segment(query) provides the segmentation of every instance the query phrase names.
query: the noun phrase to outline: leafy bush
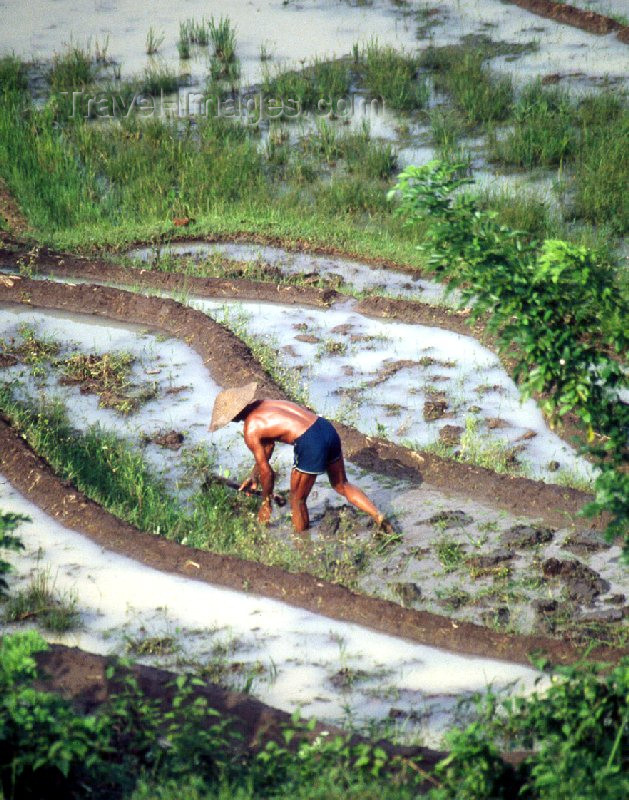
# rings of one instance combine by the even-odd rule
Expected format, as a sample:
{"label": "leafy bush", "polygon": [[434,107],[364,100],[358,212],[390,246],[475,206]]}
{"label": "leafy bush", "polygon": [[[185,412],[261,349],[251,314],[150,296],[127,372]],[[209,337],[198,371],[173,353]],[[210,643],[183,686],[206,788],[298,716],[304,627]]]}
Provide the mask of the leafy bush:
{"label": "leafy bush", "polygon": [[625,554],[629,558],[629,494],[625,492],[627,453],[626,433],[629,428],[629,405],[619,400],[619,390],[627,383],[622,361],[629,339],[624,323],[628,309],[619,292],[611,268],[598,261],[593,251],[558,240],[546,240],[541,246],[524,240],[521,234],[497,223],[495,212],[478,210],[477,201],[465,193],[454,193],[471,180],[460,176],[458,167],[434,161],[423,167],[410,167],[399,175],[399,182],[389,195],[401,194],[400,212],[410,223],[429,220],[424,248],[429,252],[431,265],[446,278],[449,288],[460,287],[464,302],[472,304],[472,320],[483,316],[499,350],[515,361],[513,373],[525,397],[537,393],[542,407],[552,422],[570,412],[577,414],[586,427],[591,453],[599,459],[600,472],[596,485],[596,502],[585,509],[589,513],[605,509],[612,514],[608,535],[625,534]]}
{"label": "leafy bush", "polygon": [[192,788],[187,797],[256,798],[338,798],[408,800],[416,796],[418,778],[415,772],[392,783],[384,771],[388,760],[385,752],[377,746],[350,743],[345,737],[312,736],[313,723],[303,728],[296,717],[284,734],[284,742],[270,742],[255,752],[244,747],[229,720],[221,717],[195,689],[204,682],[181,675],[175,680],[168,700],[151,700],[143,694],[133,673],[123,664],[110,667],[107,673],[111,693],[95,714],[80,715],[60,696],[32,688],[37,672],[34,654],[47,646],[36,633],[5,636],[0,643],[0,776],[3,796],[14,798],[62,797],[116,799],[132,795],[136,798],[181,798],[181,787]]}
{"label": "leafy bush", "polygon": [[[550,668],[551,683],[548,689],[530,696],[511,698],[501,701],[491,693],[479,699],[480,719],[465,730],[453,732],[447,740],[452,752],[435,769],[442,786],[430,793],[431,800],[510,800],[516,796],[538,800],[622,800],[629,791],[629,659],[625,659],[611,672],[599,665],[580,665]],[[526,750],[530,753],[515,770],[498,758],[498,748]]]}

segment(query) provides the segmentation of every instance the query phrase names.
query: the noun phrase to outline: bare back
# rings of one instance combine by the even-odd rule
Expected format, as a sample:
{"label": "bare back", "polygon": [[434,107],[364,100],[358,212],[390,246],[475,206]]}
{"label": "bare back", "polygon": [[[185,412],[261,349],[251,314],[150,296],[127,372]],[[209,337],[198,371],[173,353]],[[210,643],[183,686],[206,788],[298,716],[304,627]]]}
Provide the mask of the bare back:
{"label": "bare back", "polygon": [[291,444],[309,428],[317,419],[316,414],[295,403],[289,401],[265,399],[259,402],[253,410],[247,415],[244,425],[244,435],[246,444],[256,441],[280,441],[287,444]]}

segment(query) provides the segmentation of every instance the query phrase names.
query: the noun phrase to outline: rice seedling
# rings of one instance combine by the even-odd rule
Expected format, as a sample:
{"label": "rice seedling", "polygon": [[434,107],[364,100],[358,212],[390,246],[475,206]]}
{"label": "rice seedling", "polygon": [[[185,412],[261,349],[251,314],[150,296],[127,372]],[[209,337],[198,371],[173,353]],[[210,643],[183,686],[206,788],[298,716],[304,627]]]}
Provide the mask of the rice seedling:
{"label": "rice seedling", "polygon": [[150,26],[146,36],[145,45],[145,51],[147,55],[154,55],[158,53],[165,39],[165,34],[162,32],[158,32],[151,26]]}
{"label": "rice seedling", "polygon": [[33,576],[27,587],[10,595],[4,606],[3,618],[6,622],[18,623],[35,620],[41,624],[46,630],[57,633],[62,633],[76,628],[79,623],[80,617],[77,607],[77,596],[72,593],[62,593],[57,592],[49,570],[38,570]]}
{"label": "rice seedling", "polygon": [[416,58],[389,46],[380,45],[376,39],[372,39],[367,45],[362,53],[361,64],[365,86],[373,97],[382,98],[391,108],[402,111],[409,111],[423,108],[428,101],[429,91],[427,83],[418,73],[418,63]]}
{"label": "rice seedling", "polygon": [[491,159],[498,162],[528,168],[559,165],[576,150],[578,140],[574,122],[574,109],[567,94],[556,88],[548,89],[542,86],[540,82],[535,82],[525,88],[513,111],[513,128],[503,137],[498,137],[493,131],[489,135],[489,154]]}
{"label": "rice seedling", "polygon": [[65,51],[53,56],[51,67],[47,75],[48,82],[53,93],[68,92],[86,88],[94,82],[95,74],[92,55],[89,50],[75,45],[69,45]]}

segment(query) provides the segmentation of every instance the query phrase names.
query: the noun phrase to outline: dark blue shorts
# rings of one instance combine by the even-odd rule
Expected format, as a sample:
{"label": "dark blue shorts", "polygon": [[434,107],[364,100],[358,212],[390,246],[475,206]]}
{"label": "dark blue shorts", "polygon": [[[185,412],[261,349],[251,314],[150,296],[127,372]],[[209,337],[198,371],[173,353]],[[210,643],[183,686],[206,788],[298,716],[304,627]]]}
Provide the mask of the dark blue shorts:
{"label": "dark blue shorts", "polygon": [[329,465],[341,457],[341,442],[337,432],[329,421],[319,416],[314,423],[300,436],[294,442],[294,468],[301,472],[318,475],[326,472]]}

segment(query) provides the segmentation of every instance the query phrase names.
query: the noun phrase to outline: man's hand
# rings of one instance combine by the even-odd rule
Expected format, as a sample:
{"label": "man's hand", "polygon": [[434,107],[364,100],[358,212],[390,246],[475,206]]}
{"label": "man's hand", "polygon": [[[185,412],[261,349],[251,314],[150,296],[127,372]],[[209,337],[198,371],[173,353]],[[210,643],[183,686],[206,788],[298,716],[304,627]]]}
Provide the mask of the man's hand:
{"label": "man's hand", "polygon": [[259,484],[257,478],[250,476],[239,486],[239,491],[242,491],[248,494],[248,493],[257,491],[259,488]]}
{"label": "man's hand", "polygon": [[263,500],[262,504],[258,513],[258,520],[260,524],[266,525],[269,523],[271,515],[271,499],[268,497]]}

